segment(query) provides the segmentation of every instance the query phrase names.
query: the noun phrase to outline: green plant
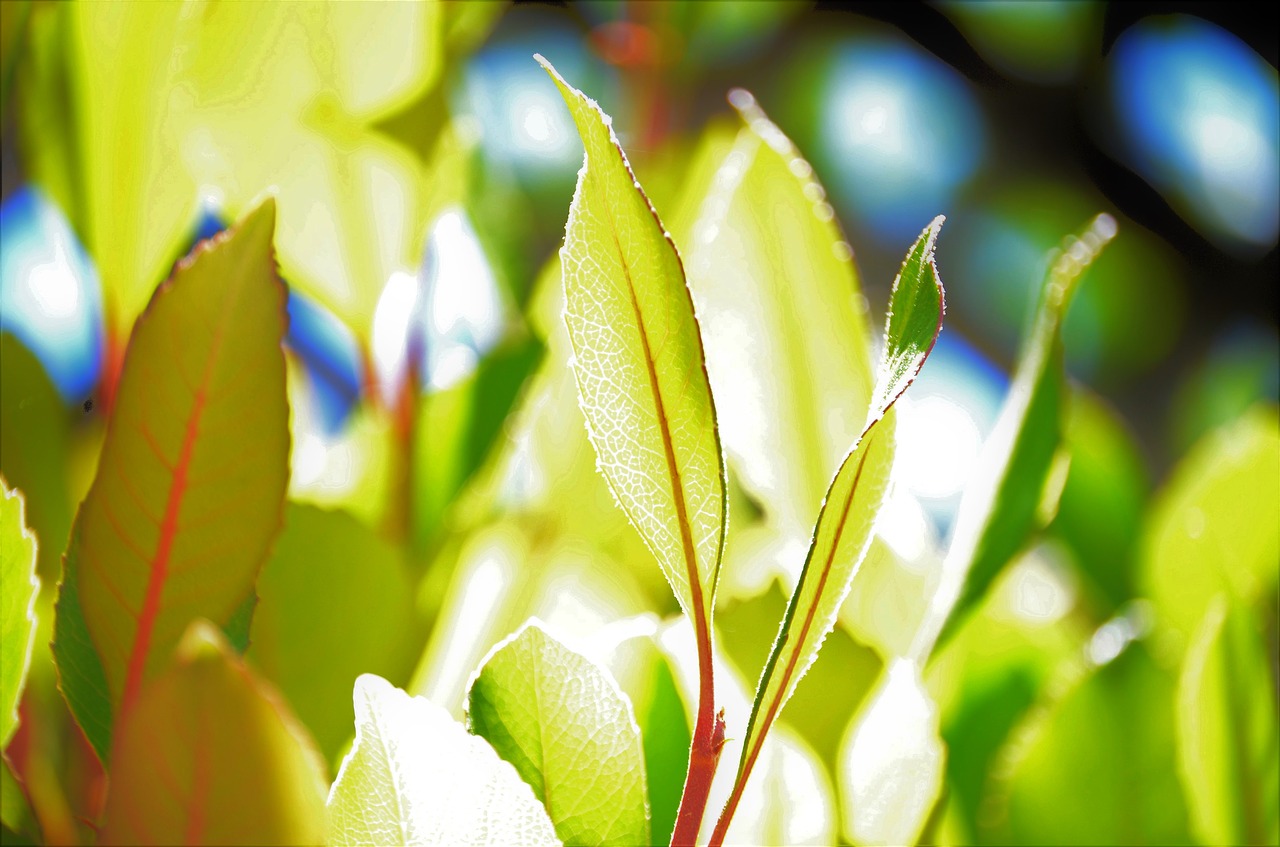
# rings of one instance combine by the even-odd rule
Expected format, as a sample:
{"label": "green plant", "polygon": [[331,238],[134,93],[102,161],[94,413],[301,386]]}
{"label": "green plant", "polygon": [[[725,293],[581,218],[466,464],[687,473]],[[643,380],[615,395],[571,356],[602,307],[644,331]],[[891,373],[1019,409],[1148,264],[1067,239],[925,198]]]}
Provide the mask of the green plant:
{"label": "green plant", "polygon": [[[65,798],[89,782],[90,833],[103,843],[698,844],[791,839],[795,797],[821,807],[819,839],[866,843],[991,840],[1274,842],[1280,834],[1274,688],[1274,595],[1280,535],[1272,524],[1280,435],[1274,408],[1262,406],[1202,443],[1181,465],[1148,519],[1134,577],[1096,626],[1053,610],[1014,615],[1038,589],[1060,603],[1057,574],[1023,558],[1030,545],[1063,527],[1058,505],[1090,498],[1086,445],[1124,454],[1123,430],[1064,371],[1061,327],[1070,299],[1117,229],[1111,216],[1099,215],[1051,261],[1011,387],[946,546],[917,590],[877,522],[891,512],[900,404],[942,332],[945,293],[934,259],[943,217],[924,227],[893,282],[877,361],[846,242],[811,168],[746,92],[732,93],[738,123],[709,129],[659,217],[603,111],[541,59],[586,148],[561,248],[526,305],[530,329],[481,363],[471,381],[420,397],[412,366],[365,422],[391,460],[376,504],[320,505],[290,489],[290,462],[299,460],[295,353],[288,352],[290,291],[279,275],[278,199],[245,204],[238,224],[195,247],[142,307],[145,276],[100,193],[73,203],[100,244],[128,335],[101,395],[102,441],[67,421],[41,364],[7,334],[3,339],[1,746],[20,734],[2,768],[4,840],[76,840]],[[623,587],[587,640],[538,619],[565,597],[589,596],[601,571]],[[321,104],[298,121],[376,149],[371,129]],[[910,598],[889,626],[860,612],[897,592]],[[1075,798],[1098,781],[1098,820],[1084,820]],[[433,177],[457,163],[440,127]],[[92,455],[84,486],[70,482],[76,450]],[[180,29],[191,22],[150,9],[128,12]],[[838,773],[845,808],[837,815],[827,775]],[[978,811],[998,801],[1004,816],[989,826]],[[527,464],[541,469],[543,489],[519,474]],[[58,751],[59,769],[23,751]],[[759,681],[740,697],[735,670]],[[97,147],[83,161],[102,179]]]}

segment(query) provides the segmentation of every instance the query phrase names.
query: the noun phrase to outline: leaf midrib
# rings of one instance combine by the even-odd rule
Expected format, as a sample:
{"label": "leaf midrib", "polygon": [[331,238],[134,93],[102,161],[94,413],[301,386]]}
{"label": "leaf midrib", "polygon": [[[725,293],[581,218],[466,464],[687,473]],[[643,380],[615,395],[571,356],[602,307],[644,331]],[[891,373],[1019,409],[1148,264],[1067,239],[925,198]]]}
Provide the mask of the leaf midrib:
{"label": "leaf midrib", "polygon": [[204,411],[209,383],[225,342],[229,319],[234,314],[248,274],[243,261],[231,275],[234,281],[216,325],[212,342],[184,428],[183,439],[177,460],[174,464],[156,549],[149,561],[149,573],[143,604],[137,616],[137,627],[127,666],[127,671],[122,700],[122,712],[127,710],[136,699],[142,684],[151,645],[151,638],[161,611],[164,590],[169,576],[168,567],[173,545],[178,533],[178,520],[187,490],[187,475],[195,448]]}

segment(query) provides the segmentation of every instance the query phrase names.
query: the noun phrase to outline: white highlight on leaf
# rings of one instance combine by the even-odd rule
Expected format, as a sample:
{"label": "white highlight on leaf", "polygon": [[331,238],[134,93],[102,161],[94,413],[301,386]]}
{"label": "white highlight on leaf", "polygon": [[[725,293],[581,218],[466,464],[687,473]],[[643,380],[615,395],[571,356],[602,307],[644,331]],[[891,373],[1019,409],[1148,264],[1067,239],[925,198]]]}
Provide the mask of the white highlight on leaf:
{"label": "white highlight on leaf", "polygon": [[501,760],[485,740],[471,735],[444,710],[422,697],[411,697],[377,675],[365,674],[356,679],[354,694],[356,737],[351,751],[343,761],[327,801],[329,844],[474,845],[559,845],[551,821],[529,787],[510,764]]}

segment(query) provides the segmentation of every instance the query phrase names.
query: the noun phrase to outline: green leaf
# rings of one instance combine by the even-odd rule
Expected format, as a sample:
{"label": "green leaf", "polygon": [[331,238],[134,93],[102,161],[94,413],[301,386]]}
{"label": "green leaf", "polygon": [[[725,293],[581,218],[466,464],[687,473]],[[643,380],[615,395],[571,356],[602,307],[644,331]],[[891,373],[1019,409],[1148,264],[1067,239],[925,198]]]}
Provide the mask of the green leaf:
{"label": "green leaf", "polygon": [[651,843],[658,844],[669,843],[676,819],[683,788],[683,781],[691,740],[691,731],[684,703],[668,660],[651,646],[653,661],[647,697],[637,702],[637,716],[641,727],[650,818],[649,822]]}
{"label": "green leaf", "polygon": [[284,288],[277,277],[271,248],[275,207],[269,200],[243,220],[233,232],[199,248],[158,291],[136,326],[125,360],[96,476],[74,525],[58,601],[54,647],[62,688],[76,718],[105,762],[112,718],[136,698],[144,682],[162,668],[190,621],[201,616],[226,626],[242,611],[279,528],[288,473],[289,438],[282,339],[285,325]]}
{"label": "green leaf", "polygon": [[0,471],[13,487],[23,492],[27,521],[37,537],[44,540],[38,552],[38,573],[52,584],[58,579],[61,559],[72,522],[71,498],[68,492],[72,438],[69,414],[39,361],[20,341],[7,332],[0,335]]}
{"label": "green leaf", "polygon": [[132,708],[121,716],[114,745],[110,783],[100,844],[319,844],[323,839],[324,767],[309,739],[273,692],[246,668],[217,628],[206,621],[195,621],[184,636],[169,667],[146,685]]}
{"label": "green leaf", "polygon": [[[832,480],[816,524],[806,560],[760,680],[744,740],[735,789],[739,793],[761,751],[767,733],[820,650],[823,641],[834,626],[840,608],[872,540],[875,520],[887,494],[894,449],[892,405],[915,377],[936,340],[944,311],[943,288],[933,260],[935,243],[943,219],[940,215],[925,229],[910,250],[892,289],[884,350],[863,431]],[[717,832],[728,825],[722,816]]]}
{"label": "green leaf", "polygon": [[723,544],[726,516],[724,474],[715,411],[704,365],[702,343],[678,253],[632,173],[605,114],[539,58],[564,97],[586,148],[561,251],[565,297],[564,317],[573,349],[580,402],[601,471],[618,501],[659,562],[682,607],[706,638]]}
{"label": "green leaf", "polygon": [[1211,603],[1187,652],[1178,685],[1177,700],[1179,774],[1188,800],[1193,828],[1205,844],[1274,844],[1280,841],[1280,737],[1275,691],[1261,630],[1246,607],[1231,603],[1222,593]]}
{"label": "green leaf", "polygon": [[942,566],[941,583],[917,638],[913,651],[926,659],[947,640],[1036,528],[1038,507],[1060,441],[1064,383],[1061,324],[1070,301],[1085,270],[1115,234],[1115,219],[1099,214],[1080,237],[1070,239],[1050,269],[1043,288],[1031,333],[1020,357],[1006,402],[979,459],[979,469],[962,498],[949,550]]}
{"label": "green leaf", "polygon": [[649,843],[645,769],[640,733],[629,702],[606,672],[550,636],[535,618],[494,649],[478,671],[468,694],[468,724],[470,731],[488,740],[500,757],[511,763],[545,807],[565,845],[621,845]]}
{"label": "green leaf", "polygon": [[1175,766],[1174,680],[1154,663],[1141,645],[1133,645],[1070,689],[1060,700],[1036,711],[1037,716],[1015,733],[996,776],[1002,784],[988,813],[1005,824],[992,836],[992,843],[1105,845],[1126,844],[1174,845],[1191,843]]}
{"label": "green leaf", "polygon": [[822,495],[850,445],[859,434],[872,389],[871,340],[852,256],[808,163],[744,90],[730,94],[744,125],[727,148],[713,151],[716,168],[708,186],[697,185],[696,212],[690,225],[674,230],[686,245],[685,266],[702,325],[708,371],[719,414],[720,432],[728,458],[744,485],[781,530],[805,540],[819,513]]}
{"label": "green leaf", "polygon": [[345,513],[292,503],[286,506],[284,528],[256,584],[260,602],[254,617],[253,640],[246,656],[277,686],[314,737],[326,761],[334,762],[351,735],[354,715],[348,694],[358,674],[369,671],[395,678],[406,676],[413,658],[413,589],[398,552],[366,526]]}
{"label": "green leaf", "polygon": [[0,479],[0,630],[0,750],[6,746],[18,724],[17,709],[31,659],[35,633],[35,603],[39,590],[39,581],[36,575],[37,547],[35,538],[26,530],[22,497]]}
{"label": "green leaf", "polygon": [[1153,504],[1144,534],[1142,579],[1146,595],[1152,599],[1165,637],[1163,644],[1178,654],[1198,627],[1209,602],[1223,590],[1242,605],[1250,605],[1270,591],[1273,597],[1280,574],[1280,491],[1276,484],[1276,470],[1280,465],[1280,414],[1274,405],[1258,405],[1248,414],[1202,439],[1178,465]]}
{"label": "green leaf", "polygon": [[343,762],[327,802],[328,844],[335,845],[389,844],[492,847],[558,845],[553,824],[532,791],[510,764],[500,759],[485,740],[470,735],[441,708],[422,697],[411,697],[378,676],[366,674],[357,679],[354,690],[356,722],[355,743]]}
{"label": "green leaf", "polygon": [[0,756],[0,823],[3,827],[0,831],[0,842],[7,845],[39,844],[43,841],[35,836],[39,829],[24,788],[14,774],[7,758]]}

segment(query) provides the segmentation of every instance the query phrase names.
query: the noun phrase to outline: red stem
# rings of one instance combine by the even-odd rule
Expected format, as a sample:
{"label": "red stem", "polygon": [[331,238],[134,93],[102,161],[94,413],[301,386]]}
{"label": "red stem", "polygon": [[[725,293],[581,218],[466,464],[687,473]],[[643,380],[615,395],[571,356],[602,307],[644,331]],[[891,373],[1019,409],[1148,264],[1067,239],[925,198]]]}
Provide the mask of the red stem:
{"label": "red stem", "polygon": [[704,616],[700,614],[696,616],[698,642],[700,682],[698,714],[690,748],[689,766],[676,822],[672,836],[671,847],[695,847],[724,741],[725,729],[722,709],[717,715],[714,705],[714,688],[711,641],[708,624]]}

